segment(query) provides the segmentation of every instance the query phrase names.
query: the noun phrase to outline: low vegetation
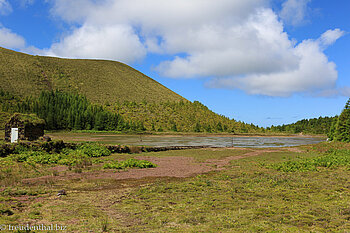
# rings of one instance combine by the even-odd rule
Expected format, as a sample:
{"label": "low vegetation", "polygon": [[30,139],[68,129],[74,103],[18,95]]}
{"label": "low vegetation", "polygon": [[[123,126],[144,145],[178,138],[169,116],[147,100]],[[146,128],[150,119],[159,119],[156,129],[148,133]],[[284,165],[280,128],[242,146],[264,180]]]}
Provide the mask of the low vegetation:
{"label": "low vegetation", "polygon": [[103,168],[106,169],[117,169],[136,168],[153,168],[157,166],[157,165],[145,160],[139,160],[131,158],[132,159],[130,159],[123,161],[117,161],[113,163],[108,163],[104,164]]}
{"label": "low vegetation", "polygon": [[111,155],[111,153],[105,146],[94,144],[82,144],[75,148],[76,149],[63,148],[60,150],[56,150],[49,152],[45,150],[45,145],[41,148],[26,147],[21,145],[14,148],[13,152],[4,158],[0,158],[0,163],[4,165],[7,164],[11,164],[12,161],[16,162],[25,163],[29,165],[35,166],[37,164],[47,164],[51,165],[56,164],[60,165],[75,166],[80,165],[87,166],[92,164],[91,158]]}
{"label": "low vegetation", "polygon": [[287,172],[306,171],[317,171],[322,168],[335,168],[341,166],[345,167],[346,169],[350,170],[350,150],[333,150],[327,151],[324,155],[318,156],[314,158],[306,158],[300,157],[297,159],[292,160],[281,163],[274,164],[267,166],[275,169],[279,171]]}

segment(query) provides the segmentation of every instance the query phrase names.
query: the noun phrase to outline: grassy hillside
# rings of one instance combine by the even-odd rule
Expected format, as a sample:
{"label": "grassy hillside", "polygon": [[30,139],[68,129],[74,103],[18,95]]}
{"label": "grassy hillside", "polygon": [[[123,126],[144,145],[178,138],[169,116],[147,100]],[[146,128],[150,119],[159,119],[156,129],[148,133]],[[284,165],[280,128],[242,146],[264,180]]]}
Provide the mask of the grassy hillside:
{"label": "grassy hillside", "polygon": [[125,121],[138,122],[142,122],[147,131],[168,131],[191,132],[216,132],[245,133],[259,133],[263,132],[263,129],[253,125],[239,122],[219,114],[213,112],[204,105],[197,101],[191,102],[173,102],[151,103],[144,101],[140,103],[132,102],[116,103],[114,110],[123,117]]}
{"label": "grassy hillside", "polygon": [[92,102],[101,104],[110,103],[117,101],[136,101],[140,102],[144,100],[151,102],[178,101],[185,99],[157,82],[136,70],[124,64],[114,61],[94,60],[70,59],[36,56],[29,55],[5,49],[0,47],[0,89],[21,97],[33,95],[37,95],[44,90],[53,90],[58,89],[68,92],[76,92],[85,96]]}
{"label": "grassy hillside", "polygon": [[[192,103],[174,92],[136,70],[122,63],[112,61],[73,59],[66,59],[28,55],[5,49],[0,47],[0,128],[2,128],[12,112],[35,113],[47,121],[50,129],[95,129],[89,119],[87,109],[80,111],[83,105],[90,105],[81,100],[79,104],[69,101],[64,101],[53,98],[52,94],[46,94],[51,97],[44,101],[36,100],[40,93],[59,90],[67,96],[77,94],[81,97],[70,96],[74,99],[86,99],[95,104],[105,106],[106,110],[122,115],[123,123],[120,129],[127,130],[169,131],[190,132],[223,132],[246,133],[255,133],[263,131],[255,126],[242,123],[217,114],[213,112],[203,105],[196,101]],[[70,123],[64,122],[65,127],[55,127],[61,123],[60,119],[66,120],[68,116]],[[34,97],[24,103],[25,97]],[[16,105],[23,102],[22,108]],[[69,102],[72,106],[66,106]]]}
{"label": "grassy hillside", "polygon": [[9,120],[13,112],[15,112],[15,108],[16,104],[20,102],[20,99],[11,94],[7,92],[5,92],[0,89],[0,129],[4,129],[5,127],[6,122]]}

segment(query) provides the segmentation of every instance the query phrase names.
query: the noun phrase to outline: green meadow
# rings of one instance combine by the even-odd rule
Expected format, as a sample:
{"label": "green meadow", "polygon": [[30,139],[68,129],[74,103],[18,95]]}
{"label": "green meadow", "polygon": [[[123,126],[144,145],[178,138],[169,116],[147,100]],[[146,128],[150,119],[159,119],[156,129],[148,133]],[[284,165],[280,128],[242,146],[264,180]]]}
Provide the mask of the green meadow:
{"label": "green meadow", "polygon": [[[269,151],[258,149],[221,150],[205,149],[158,152],[135,154],[109,154],[98,146],[82,147],[76,152],[90,162],[71,164],[44,163],[39,161],[22,161],[17,158],[25,152],[18,150],[17,155],[11,155],[0,159],[0,224],[55,224],[66,226],[69,232],[286,232],[350,232],[350,196],[348,179],[350,179],[350,148],[349,144],[333,142],[300,147],[289,150],[281,148]],[[125,167],[120,169],[106,166],[122,161],[132,161],[135,157],[138,161],[140,155],[148,158],[167,159],[176,157],[191,158],[193,163],[205,166],[205,162],[222,160],[232,158],[222,169],[195,175],[185,178],[177,178],[169,176],[159,177],[141,177],[137,179],[116,179],[117,175],[137,169],[143,171],[156,168],[139,168]],[[307,163],[314,165],[313,169],[286,169],[292,164]],[[113,177],[91,176],[105,172],[113,173]],[[57,196],[58,190],[66,190],[67,195]],[[100,157],[88,156],[91,151],[99,153]],[[335,153],[341,162],[332,161]],[[252,152],[256,152],[257,156],[246,156]],[[326,161],[317,164],[314,161]]]}

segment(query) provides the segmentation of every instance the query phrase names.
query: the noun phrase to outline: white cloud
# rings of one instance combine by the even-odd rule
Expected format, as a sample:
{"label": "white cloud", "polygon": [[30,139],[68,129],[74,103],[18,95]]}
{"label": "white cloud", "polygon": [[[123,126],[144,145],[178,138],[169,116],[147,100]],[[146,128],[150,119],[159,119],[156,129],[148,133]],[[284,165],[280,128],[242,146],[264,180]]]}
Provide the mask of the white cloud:
{"label": "white cloud", "polygon": [[330,89],[332,88],[328,89],[322,90],[316,93],[313,93],[317,96],[327,97],[342,96],[349,97],[350,95],[350,87],[339,87],[341,88],[336,88]]}
{"label": "white cloud", "polygon": [[25,42],[24,38],[20,36],[8,29],[0,26],[0,46],[3,47],[14,49],[20,49],[25,47]]}
{"label": "white cloud", "polygon": [[244,90],[248,93],[275,96],[287,96],[296,92],[311,93],[329,93],[335,90],[337,75],[335,63],[329,62],[323,50],[345,34],[339,29],[326,31],[318,40],[305,40],[298,44],[285,33],[283,23],[287,22],[296,25],[302,23],[305,17],[309,0],[288,0],[283,3],[282,9],[279,15],[269,7],[269,0],[176,0],[106,0],[102,1],[88,0],[53,0],[52,14],[75,26],[70,34],[65,36],[45,51],[46,54],[64,57],[93,58],[118,60],[129,63],[142,58],[148,53],[164,54],[174,56],[174,59],[162,61],[156,68],[162,76],[177,78],[213,78],[207,85],[210,87],[240,89]]}
{"label": "white cloud", "polygon": [[306,40],[296,46],[294,52],[300,58],[300,62],[298,68],[282,72],[277,72],[266,74],[253,74],[238,78],[234,77],[213,80],[209,85],[218,88],[224,88],[233,89],[237,88],[245,90],[248,94],[257,94],[271,96],[288,96],[297,92],[308,93],[317,93],[323,92],[323,96],[330,90],[335,90],[337,75],[336,66],[333,62],[329,62],[326,56],[321,49],[319,42],[314,40]]}
{"label": "white cloud", "polygon": [[10,4],[7,0],[0,0],[0,15],[6,15],[12,12],[12,8]]}
{"label": "white cloud", "polygon": [[170,77],[190,77],[213,76],[222,76],[243,75],[249,73],[268,73],[293,69],[298,66],[298,57],[293,51],[293,43],[288,39],[288,35],[283,30],[283,25],[277,20],[277,16],[270,9],[262,8],[249,17],[243,24],[233,24],[228,27],[213,26],[199,30],[188,35],[182,33],[183,44],[188,44],[193,50],[187,50],[189,55],[183,58],[177,57],[173,60],[164,62],[157,68],[162,75]]}
{"label": "white cloud", "polygon": [[22,7],[26,7],[30,5],[34,4],[35,0],[18,0],[21,6]]}
{"label": "white cloud", "polygon": [[340,30],[341,29],[335,29],[333,30],[329,30],[322,34],[320,38],[319,37],[319,42],[321,46],[326,47],[330,46],[331,45],[336,42],[339,38],[345,35],[345,32]]}
{"label": "white cloud", "polygon": [[56,16],[59,17],[68,22],[84,22],[89,15],[91,15],[92,11],[98,6],[93,1],[87,0],[50,0],[48,1],[53,2],[53,6],[51,10],[51,13]]}
{"label": "white cloud", "polygon": [[117,60],[121,60],[127,63],[144,57],[146,52],[138,37],[130,26],[126,25],[114,25],[102,27],[91,26],[87,24],[78,29],[58,43],[53,44],[50,49],[43,53],[47,55],[53,55],[63,57],[86,58],[102,59]]}
{"label": "white cloud", "polygon": [[307,15],[307,4],[312,1],[310,0],[286,0],[282,5],[282,9],[279,15],[284,22],[291,25],[296,26],[301,24],[304,23],[306,15]]}
{"label": "white cloud", "polygon": [[[201,39],[197,33],[201,29],[205,34],[206,23],[212,22],[216,25],[208,25],[209,28],[221,24],[224,30],[226,21],[234,21],[238,22],[249,16],[249,12],[253,11],[258,6],[263,6],[266,0],[248,0],[244,1],[220,0],[220,4],[211,0],[177,0],[176,2],[169,0],[150,0],[146,1],[142,0],[113,0],[99,1],[79,0],[75,1],[65,0],[54,0],[54,6],[51,11],[56,17],[60,17],[67,22],[83,25],[67,37],[69,42],[64,38],[47,51],[52,54],[61,56],[76,57],[75,53],[71,55],[72,48],[69,43],[78,45],[82,37],[77,37],[83,29],[87,38],[93,37],[94,30],[86,31],[83,27],[91,27],[98,28],[101,34],[100,40],[88,41],[90,40],[83,40],[90,46],[78,46],[80,55],[89,57],[93,51],[90,49],[87,51],[81,51],[90,47],[98,47],[107,40],[109,35],[102,35],[106,28],[117,28],[127,26],[134,29],[133,33],[128,33],[122,41],[115,37],[115,45],[123,49],[128,48],[133,51],[134,56],[130,55],[127,60],[139,59],[140,55],[136,52],[141,48],[141,54],[145,52],[143,47],[147,47],[148,52],[167,53],[177,53],[185,51],[201,50],[205,46],[217,46],[214,41],[210,41],[211,38],[207,38],[205,44],[196,42]],[[114,50],[114,57],[124,60],[123,56],[119,56],[119,48],[113,49],[113,45],[109,48]],[[143,41],[142,47],[135,41],[136,37],[139,37],[139,41]],[[105,58],[111,58],[109,50]],[[58,54],[56,47],[61,48]],[[103,56],[103,50],[98,53]],[[188,36],[182,36],[184,32]],[[157,38],[161,38],[159,44]],[[131,44],[127,39],[131,39]],[[213,34],[216,37],[221,36]]]}

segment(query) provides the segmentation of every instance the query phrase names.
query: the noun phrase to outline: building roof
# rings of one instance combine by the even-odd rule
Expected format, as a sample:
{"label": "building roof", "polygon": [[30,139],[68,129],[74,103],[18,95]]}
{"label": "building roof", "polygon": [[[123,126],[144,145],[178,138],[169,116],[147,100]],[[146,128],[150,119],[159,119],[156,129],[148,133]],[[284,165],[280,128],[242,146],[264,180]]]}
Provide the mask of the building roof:
{"label": "building roof", "polygon": [[33,114],[29,114],[15,113],[10,119],[8,123],[9,124],[16,122],[20,122],[25,124],[23,125],[28,125],[30,124],[35,126],[38,125],[45,125],[45,121],[37,116],[38,115]]}

